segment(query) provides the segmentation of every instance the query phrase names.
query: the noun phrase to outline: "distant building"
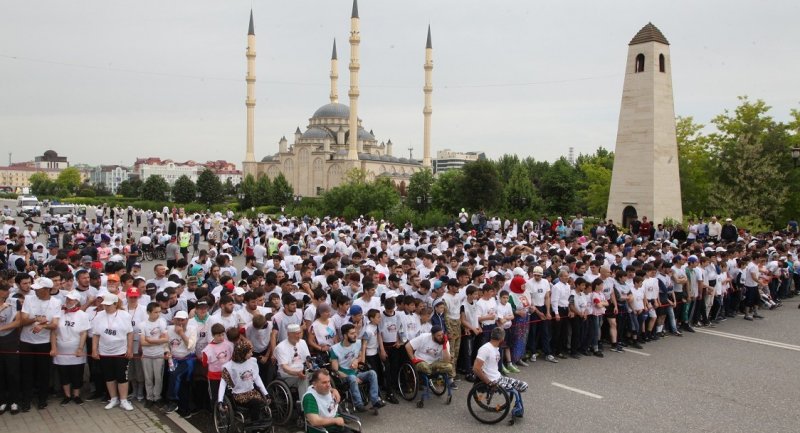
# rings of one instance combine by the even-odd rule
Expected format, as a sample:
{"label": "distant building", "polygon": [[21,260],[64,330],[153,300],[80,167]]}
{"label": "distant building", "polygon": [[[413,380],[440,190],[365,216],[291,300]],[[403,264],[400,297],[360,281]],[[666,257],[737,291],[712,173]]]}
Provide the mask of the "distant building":
{"label": "distant building", "polygon": [[457,152],[447,149],[437,151],[437,157],[433,161],[433,170],[434,174],[447,171],[453,169],[458,169],[464,166],[467,162],[471,162],[483,159],[486,159],[485,153],[481,152]]}
{"label": "distant building", "polygon": [[128,167],[117,165],[102,165],[93,168],[90,172],[90,176],[89,180],[91,184],[96,185],[103,184],[112,194],[116,194],[120,183],[129,179],[131,172],[130,166]]}
{"label": "distant building", "polygon": [[48,150],[41,156],[35,157],[34,163],[34,167],[38,169],[55,169],[60,170],[66,168],[70,166],[68,161],[66,157],[60,156],[53,150]]}
{"label": "distant building", "polygon": [[242,172],[237,169],[235,164],[223,160],[209,161],[205,163],[201,163],[190,160],[185,162],[177,162],[170,159],[161,160],[160,158],[152,157],[137,159],[130,174],[131,177],[137,177],[145,182],[150,176],[157,175],[162,176],[171,186],[179,178],[184,175],[194,182],[196,182],[200,173],[207,168],[216,174],[222,183],[225,183],[229,178],[235,186],[242,181]]}

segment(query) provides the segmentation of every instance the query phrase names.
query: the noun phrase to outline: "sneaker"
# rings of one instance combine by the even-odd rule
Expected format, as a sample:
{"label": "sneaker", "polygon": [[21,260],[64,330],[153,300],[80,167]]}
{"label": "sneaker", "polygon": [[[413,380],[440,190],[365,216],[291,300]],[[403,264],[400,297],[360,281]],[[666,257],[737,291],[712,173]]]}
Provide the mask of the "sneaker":
{"label": "sneaker", "polygon": [[101,397],[100,396],[98,393],[94,392],[92,393],[90,393],[88,397],[87,395],[86,401],[92,401],[97,400]]}
{"label": "sneaker", "polygon": [[749,316],[746,315],[744,318],[744,320],[753,321],[753,317]]}
{"label": "sneaker", "polygon": [[502,375],[506,376],[510,374],[509,370],[506,369],[506,367],[501,365],[499,369],[499,371]]}
{"label": "sneaker", "polygon": [[10,413],[13,415],[15,415],[19,413],[20,412],[20,408],[19,407],[16,403],[12,403],[10,406]]}
{"label": "sneaker", "polygon": [[753,316],[753,318],[760,319],[764,319],[764,316],[761,315],[757,313],[754,313]]}
{"label": "sneaker", "polygon": [[81,406],[85,403],[84,402],[81,397],[77,396],[79,397],[73,397],[72,401],[77,405]]}
{"label": "sneaker", "polygon": [[624,351],[623,347],[619,344],[615,345],[610,349],[614,352],[620,353],[624,352]]}
{"label": "sneaker", "polygon": [[[384,401],[380,400],[377,401],[371,404],[374,409],[379,409],[386,406],[386,404]],[[451,390],[453,385],[455,384],[451,384]]]}
{"label": "sneaker", "polygon": [[459,388],[456,382],[451,382],[450,387],[451,390],[458,390]]}
{"label": "sneaker", "polygon": [[70,397],[66,397],[62,399],[60,403],[61,406],[65,406],[69,404],[72,400]]}
{"label": "sneaker", "polygon": [[26,413],[30,411],[31,409],[30,403],[24,403],[20,405],[20,410],[21,412]]}
{"label": "sneaker", "polygon": [[120,405],[122,408],[123,409],[127,411],[133,411],[134,409],[133,405],[131,404],[129,400],[125,399],[126,400],[121,400]]}
{"label": "sneaker", "polygon": [[517,361],[517,365],[523,367],[528,367],[529,365],[529,364],[520,359],[521,360]]}
{"label": "sneaker", "polygon": [[48,405],[47,401],[40,401],[37,406],[38,411],[39,410],[43,410],[46,409]]}
{"label": "sneaker", "polygon": [[563,353],[558,353],[556,356],[561,359],[566,359],[569,357]]}
{"label": "sneaker", "polygon": [[8,405],[4,403],[2,404],[0,404],[0,415],[4,414],[7,410],[8,409]]}
{"label": "sneaker", "polygon": [[695,333],[695,331],[693,327],[689,326],[688,325],[685,329],[685,331],[692,333]]}
{"label": "sneaker", "polygon": [[387,395],[385,401],[392,404],[399,404],[399,402],[395,395],[390,393],[390,394]]}
{"label": "sneaker", "polygon": [[637,341],[633,341],[631,345],[631,347],[635,348],[636,349],[643,349],[643,347]]}
{"label": "sneaker", "polygon": [[120,402],[118,398],[117,397],[113,397],[105,407],[106,410],[109,410],[119,406]]}
{"label": "sneaker", "polygon": [[673,336],[680,337],[684,336],[683,335],[680,331],[677,331],[669,333]]}
{"label": "sneaker", "polygon": [[604,356],[604,355],[601,351],[597,350],[599,351],[594,351],[593,354],[596,357],[603,358]]}
{"label": "sneaker", "polygon": [[355,407],[356,411],[360,413],[363,413],[368,411],[367,407],[363,405],[359,405]]}
{"label": "sneaker", "polygon": [[170,402],[165,405],[164,410],[167,413],[175,412],[178,408],[178,406],[177,402]]}
{"label": "sneaker", "polygon": [[513,364],[509,363],[506,367],[507,370],[512,373],[518,373],[521,371],[515,367]]}
{"label": "sneaker", "polygon": [[558,363],[558,360],[552,355],[546,355],[545,360],[552,363]]}
{"label": "sneaker", "polygon": [[530,361],[532,362],[536,362],[537,360],[538,354],[534,354],[530,357]]}

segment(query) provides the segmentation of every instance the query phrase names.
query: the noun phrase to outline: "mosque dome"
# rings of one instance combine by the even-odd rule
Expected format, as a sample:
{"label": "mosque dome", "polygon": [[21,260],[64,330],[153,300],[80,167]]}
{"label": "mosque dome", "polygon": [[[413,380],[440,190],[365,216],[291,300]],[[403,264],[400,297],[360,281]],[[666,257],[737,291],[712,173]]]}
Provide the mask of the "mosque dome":
{"label": "mosque dome", "polygon": [[326,138],[333,138],[333,135],[327,130],[321,128],[313,127],[308,129],[305,133],[302,134],[301,139],[307,139],[322,140]]}
{"label": "mosque dome", "polygon": [[312,118],[337,118],[348,119],[350,115],[350,110],[348,106],[343,104],[337,103],[330,103],[325,105],[324,105],[315,111]]}

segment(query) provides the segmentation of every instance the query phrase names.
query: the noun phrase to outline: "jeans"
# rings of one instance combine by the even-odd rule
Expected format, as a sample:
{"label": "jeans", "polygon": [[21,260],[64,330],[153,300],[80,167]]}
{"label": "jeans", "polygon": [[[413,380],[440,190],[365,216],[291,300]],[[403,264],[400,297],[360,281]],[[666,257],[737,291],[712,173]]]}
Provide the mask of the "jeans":
{"label": "jeans", "polygon": [[589,347],[594,351],[598,351],[598,344],[600,333],[600,324],[601,316],[590,315],[588,319],[589,321]]}
{"label": "jeans", "polygon": [[353,401],[356,407],[364,405],[363,400],[357,379],[361,379],[362,383],[367,383],[369,386],[369,394],[370,402],[374,404],[379,401],[379,389],[376,371],[368,370],[369,371],[360,372],[355,375],[348,375],[346,380],[348,384]]}
{"label": "jeans", "polygon": [[668,306],[663,309],[666,311],[666,314],[670,329],[673,333],[678,331],[677,326],[675,315],[673,307],[669,306]]}
{"label": "jeans", "polygon": [[173,359],[175,366],[175,370],[170,372],[168,388],[168,399],[174,401],[179,401],[179,394],[181,386],[181,382],[184,381],[191,382],[195,360],[194,356],[189,358],[178,360]]}

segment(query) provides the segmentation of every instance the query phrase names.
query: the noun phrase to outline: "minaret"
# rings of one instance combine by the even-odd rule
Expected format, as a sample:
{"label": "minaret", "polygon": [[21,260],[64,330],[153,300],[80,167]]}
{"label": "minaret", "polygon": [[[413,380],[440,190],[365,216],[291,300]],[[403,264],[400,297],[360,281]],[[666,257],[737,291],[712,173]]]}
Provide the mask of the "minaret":
{"label": "minaret", "polygon": [[348,160],[358,161],[358,98],[359,94],[358,79],[358,75],[360,67],[359,60],[359,46],[360,42],[359,19],[357,0],[353,0],[353,4],[351,18],[351,29],[349,41],[351,46],[349,70],[350,72],[350,88],[348,94],[350,102],[349,132],[348,153]]}
{"label": "minaret", "polygon": [[423,159],[422,166],[427,168],[431,168],[430,146],[431,119],[432,109],[431,103],[433,87],[432,86],[432,71],[433,67],[432,52],[432,45],[430,25],[428,27],[424,69],[425,73],[424,98],[424,107],[423,111],[424,117]]}
{"label": "minaret", "polygon": [[652,23],[648,23],[630,40],[625,74],[607,216],[626,228],[633,215],[641,219],[645,216],[655,224],[662,223],[665,218],[681,221],[683,217],[680,185],[669,43],[663,34]]}
{"label": "minaret", "polygon": [[255,96],[255,86],[256,78],[255,74],[256,42],[254,28],[253,14],[251,8],[248,35],[247,39],[248,43],[246,51],[247,65],[246,86],[247,90],[246,99],[247,122],[246,143],[246,151],[245,162],[255,162],[254,147],[254,112],[256,103]]}
{"label": "minaret", "polygon": [[338,103],[338,62],[336,45],[336,41],[334,38],[331,60],[330,81],[331,79],[330,101],[334,104]]}

